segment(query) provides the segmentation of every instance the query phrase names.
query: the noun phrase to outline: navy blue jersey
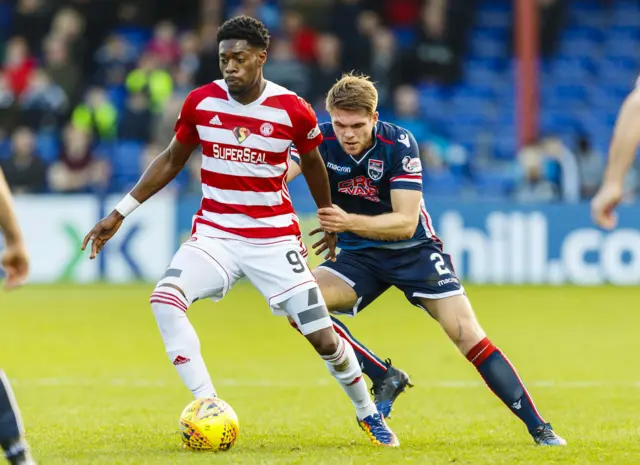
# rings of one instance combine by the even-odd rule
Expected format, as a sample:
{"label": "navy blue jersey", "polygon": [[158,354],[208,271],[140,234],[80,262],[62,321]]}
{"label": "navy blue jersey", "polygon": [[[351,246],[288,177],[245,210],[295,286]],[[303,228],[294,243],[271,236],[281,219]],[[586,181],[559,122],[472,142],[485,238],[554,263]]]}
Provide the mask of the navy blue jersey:
{"label": "navy blue jersey", "polygon": [[[322,123],[320,129],[324,138],[319,150],[325,162],[329,176],[333,203],[349,213],[374,216],[392,212],[391,189],[401,189],[422,191],[422,171],[417,142],[410,132],[393,124],[379,121],[374,128],[374,145],[358,158],[345,153],[338,142],[331,123]],[[412,239],[405,241],[381,241],[364,238],[351,232],[346,232],[338,234],[338,247],[347,250],[356,250],[373,247],[400,248],[414,246],[422,242],[430,241],[434,234],[430,218],[422,200],[420,211],[420,220]],[[299,156],[292,146],[291,158],[299,164]]]}

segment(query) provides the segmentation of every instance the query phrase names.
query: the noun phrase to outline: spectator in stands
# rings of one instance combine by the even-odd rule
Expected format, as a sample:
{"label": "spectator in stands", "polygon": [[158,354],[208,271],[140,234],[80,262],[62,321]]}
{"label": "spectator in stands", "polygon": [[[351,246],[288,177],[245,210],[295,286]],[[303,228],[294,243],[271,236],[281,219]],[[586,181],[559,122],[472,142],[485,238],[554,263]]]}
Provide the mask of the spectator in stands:
{"label": "spectator in stands", "polygon": [[401,85],[394,90],[394,116],[392,122],[410,131],[414,136],[419,144],[424,144],[428,142],[430,137],[430,132],[427,123],[420,113],[420,97],[417,89],[410,85]]}
{"label": "spectator in stands", "polygon": [[559,198],[557,190],[553,183],[546,179],[543,164],[542,144],[540,140],[527,145],[520,150],[517,155],[518,167],[518,181],[515,193],[515,199],[520,202],[534,203],[539,202],[550,202]]}
{"label": "spectator in stands", "polygon": [[291,42],[288,38],[284,37],[271,42],[269,59],[264,67],[264,74],[266,78],[295,92],[301,96],[306,97],[309,87],[309,75],[307,67],[297,59],[293,51]]}
{"label": "spectator in stands", "polygon": [[417,82],[425,79],[438,81],[444,83],[453,83],[460,77],[460,58],[456,54],[449,37],[449,31],[447,25],[447,16],[446,3],[442,0],[429,0],[421,10],[420,20],[416,34],[417,40],[412,52],[408,57],[407,69],[412,71],[412,79]]}
{"label": "spectator in stands", "polygon": [[199,37],[194,32],[187,32],[181,37],[180,42],[181,55],[178,68],[180,72],[187,73],[190,80],[195,82],[195,77],[200,67],[200,62],[201,60],[199,55],[200,49]]}
{"label": "spectator in stands", "polygon": [[50,167],[48,174],[48,178],[50,189],[55,192],[66,193],[76,193],[91,192],[106,187],[109,179],[109,168],[108,163],[95,157],[91,149],[91,135],[68,124],[64,131],[63,144],[59,160]]}
{"label": "spectator in stands", "polygon": [[599,152],[592,147],[591,142],[588,136],[584,134],[578,137],[575,151],[577,159],[580,176],[580,190],[582,199],[589,199],[593,197],[597,191],[601,183],[604,169],[604,158]]}
{"label": "spectator in stands", "polygon": [[373,43],[371,60],[370,73],[373,82],[375,82],[379,97],[379,105],[384,108],[391,105],[391,97],[393,89],[401,82],[402,76],[400,55],[394,34],[387,28],[381,27],[372,36]]}
{"label": "spectator in stands", "polygon": [[374,11],[363,11],[363,0],[337,0],[334,4],[331,18],[332,33],[337,36],[341,43],[342,55],[342,70],[352,70],[368,74],[371,56],[371,37],[373,33],[380,26],[380,19]]}
{"label": "spectator in stands", "polygon": [[42,70],[36,70],[31,76],[28,87],[20,98],[21,119],[22,123],[36,130],[46,127],[55,128],[60,127],[68,109],[68,103],[66,95],[60,86],[53,82],[48,74]]}
{"label": "spectator in stands", "polygon": [[50,8],[44,0],[18,0],[15,13],[12,23],[13,35],[24,37],[27,42],[29,48],[35,55],[39,55],[41,44],[41,40],[43,32],[49,29],[51,14]]}
{"label": "spectator in stands", "polygon": [[317,43],[318,37],[316,31],[305,25],[303,15],[297,11],[291,10],[285,10],[282,16],[282,26],[284,34],[291,42],[297,59],[304,63],[310,63],[314,61],[319,53]]}
{"label": "spectator in stands", "polygon": [[65,42],[61,37],[54,36],[50,36],[45,39],[44,48],[45,53],[44,55],[45,69],[54,82],[58,84],[64,91],[67,97],[69,103],[72,107],[77,103],[82,93],[81,82],[82,84],[82,73],[80,68],[75,61],[71,60],[67,46]]}
{"label": "spectator in stands", "polygon": [[319,107],[324,108],[324,99],[329,88],[340,78],[342,73],[341,64],[341,46],[337,36],[330,34],[322,34],[317,41],[317,53],[318,57],[316,65],[312,68],[310,81],[311,85],[309,92],[309,103]]}
{"label": "spectator in stands", "polygon": [[129,68],[136,61],[136,51],[125,38],[119,35],[112,35],[107,38],[104,45],[95,53],[95,61],[97,65],[97,69],[94,81],[96,85],[104,86],[106,87],[123,85]]}
{"label": "spectator in stands", "polygon": [[176,29],[174,24],[169,21],[162,21],[155,26],[153,37],[146,47],[145,54],[154,56],[157,62],[158,67],[164,68],[168,68],[174,65],[178,62],[181,53],[180,46],[176,36]]}
{"label": "spectator in stands", "polygon": [[160,112],[164,103],[168,100],[173,92],[173,80],[170,74],[166,71],[158,66],[159,64],[155,55],[146,52],[140,59],[138,67],[129,73],[125,82],[127,91],[130,93],[145,92],[149,96],[153,112]]}
{"label": "spectator in stands", "polygon": [[49,34],[54,37],[58,38],[63,41],[68,51],[72,61],[79,64],[81,68],[84,62],[84,56],[86,48],[86,42],[83,36],[85,28],[85,22],[83,17],[73,8],[68,7],[58,10],[54,17]]}
{"label": "spectator in stands", "polygon": [[559,168],[559,176],[555,179],[559,180],[560,196],[564,202],[573,203],[580,201],[580,174],[577,160],[575,155],[562,141],[558,136],[549,136],[543,139],[541,148],[547,161],[556,162]]}
{"label": "spectator in stands", "polygon": [[391,1],[385,0],[370,0],[368,3],[390,26],[394,27],[406,28],[411,27],[414,23],[416,18],[419,17],[421,4],[423,0],[395,0]]}
{"label": "spectator in stands", "polygon": [[30,56],[28,45],[26,40],[22,37],[15,37],[8,42],[6,46],[3,67],[3,71],[10,88],[15,96],[19,96],[27,86],[31,75],[36,66],[36,62],[34,58]]}
{"label": "spectator in stands", "polygon": [[96,136],[102,141],[110,141],[115,139],[117,135],[117,126],[118,114],[117,110],[108,99],[105,90],[99,87],[94,87],[89,89],[83,102],[74,109],[71,118],[74,127],[79,130],[83,131]]}
{"label": "spectator in stands", "polygon": [[199,53],[200,65],[195,78],[196,85],[200,86],[218,79],[221,79],[222,77],[219,67],[218,53],[217,32],[218,25],[211,23],[205,23],[202,27],[199,34],[200,42],[200,55]]}
{"label": "spectator in stands", "polygon": [[147,95],[141,93],[135,93],[128,96],[124,111],[120,120],[118,133],[120,140],[131,140],[143,142],[148,142],[151,138],[151,134],[152,114],[149,108]]}
{"label": "spectator in stands", "polygon": [[19,127],[15,131],[12,137],[11,157],[9,159],[0,161],[0,165],[13,192],[20,193],[43,193],[46,189],[46,166],[37,156],[35,152],[35,137],[33,132],[29,128],[23,127]]}

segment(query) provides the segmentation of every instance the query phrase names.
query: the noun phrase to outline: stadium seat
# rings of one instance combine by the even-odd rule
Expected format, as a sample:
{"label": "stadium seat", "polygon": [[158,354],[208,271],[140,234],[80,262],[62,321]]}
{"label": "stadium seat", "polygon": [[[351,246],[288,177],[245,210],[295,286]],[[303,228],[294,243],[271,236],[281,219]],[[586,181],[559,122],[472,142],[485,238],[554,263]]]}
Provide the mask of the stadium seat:
{"label": "stadium seat", "polygon": [[49,164],[55,161],[59,158],[59,150],[60,150],[58,137],[54,132],[48,131],[40,131],[36,136],[36,149],[40,158],[46,163]]}

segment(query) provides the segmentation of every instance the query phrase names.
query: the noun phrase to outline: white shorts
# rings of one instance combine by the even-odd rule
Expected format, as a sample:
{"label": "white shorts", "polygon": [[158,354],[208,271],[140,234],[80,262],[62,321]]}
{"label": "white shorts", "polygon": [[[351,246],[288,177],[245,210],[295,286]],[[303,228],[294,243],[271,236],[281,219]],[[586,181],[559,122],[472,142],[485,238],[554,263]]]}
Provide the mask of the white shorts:
{"label": "white shorts", "polygon": [[171,283],[181,288],[190,304],[200,299],[209,298],[215,301],[222,299],[235,283],[244,276],[250,281],[266,299],[274,314],[279,315],[288,315],[295,320],[304,335],[332,325],[329,316],[314,321],[300,322],[298,312],[303,312],[306,308],[292,310],[280,305],[295,295],[314,289],[320,304],[324,303],[315,278],[305,260],[306,250],[300,240],[292,236],[255,243],[237,239],[225,239],[208,237],[196,233],[179,248],[160,283]]}

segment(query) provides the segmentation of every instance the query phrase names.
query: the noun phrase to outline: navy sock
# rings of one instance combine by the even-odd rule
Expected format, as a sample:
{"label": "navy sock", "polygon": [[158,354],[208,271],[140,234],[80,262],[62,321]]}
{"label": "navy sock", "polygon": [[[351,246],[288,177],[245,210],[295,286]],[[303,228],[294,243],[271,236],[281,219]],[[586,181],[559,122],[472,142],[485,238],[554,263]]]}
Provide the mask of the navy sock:
{"label": "navy sock", "polygon": [[15,399],[8,380],[2,371],[0,371],[0,445],[5,451],[7,459],[12,459],[25,455],[24,445],[20,441],[21,432],[20,419],[20,414],[15,403]]}
{"label": "navy sock", "polygon": [[354,338],[344,323],[335,317],[331,316],[334,326],[334,330],[352,346],[362,369],[363,373],[373,380],[382,376],[386,373],[388,366],[383,360],[378,357],[369,349]]}
{"label": "navy sock", "polygon": [[537,410],[534,403],[514,368],[508,360],[502,353],[488,338],[484,338],[468,352],[467,358],[477,369],[493,393],[503,401],[517,417],[524,422],[529,431],[546,423]]}

